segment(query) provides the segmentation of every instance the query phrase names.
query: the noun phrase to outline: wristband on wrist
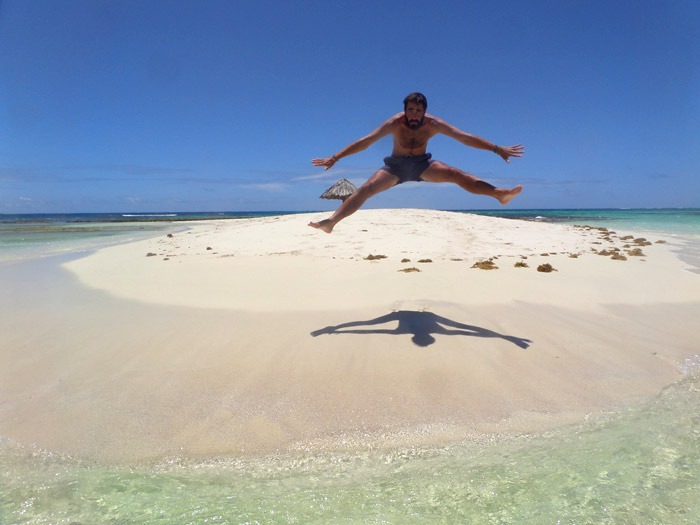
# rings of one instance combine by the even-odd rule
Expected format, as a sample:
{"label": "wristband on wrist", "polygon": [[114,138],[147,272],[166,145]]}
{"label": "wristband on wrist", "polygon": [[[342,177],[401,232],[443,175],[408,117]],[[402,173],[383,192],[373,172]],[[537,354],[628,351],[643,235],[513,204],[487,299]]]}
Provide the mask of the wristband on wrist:
{"label": "wristband on wrist", "polygon": [[496,145],[494,145],[493,150],[493,152],[499,155],[501,155],[502,148],[500,146]]}

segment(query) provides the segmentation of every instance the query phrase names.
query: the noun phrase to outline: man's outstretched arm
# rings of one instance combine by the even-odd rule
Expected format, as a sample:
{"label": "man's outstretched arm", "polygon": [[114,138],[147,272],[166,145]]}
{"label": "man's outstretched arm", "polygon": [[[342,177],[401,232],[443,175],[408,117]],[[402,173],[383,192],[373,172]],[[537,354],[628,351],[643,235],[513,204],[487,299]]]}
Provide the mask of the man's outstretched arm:
{"label": "man's outstretched arm", "polygon": [[456,140],[468,146],[479,149],[492,151],[497,154],[507,162],[510,163],[510,157],[522,157],[524,153],[525,149],[523,145],[519,144],[512,146],[500,146],[480,137],[467,133],[445,122],[440,119],[434,118],[435,125],[438,132]]}
{"label": "man's outstretched arm", "polygon": [[391,133],[399,115],[389,119],[376,129],[366,136],[359,139],[346,147],[339,152],[329,157],[312,159],[312,164],[316,166],[325,166],[325,170],[330,168],[340,159],[357,153],[366,149],[381,138]]}

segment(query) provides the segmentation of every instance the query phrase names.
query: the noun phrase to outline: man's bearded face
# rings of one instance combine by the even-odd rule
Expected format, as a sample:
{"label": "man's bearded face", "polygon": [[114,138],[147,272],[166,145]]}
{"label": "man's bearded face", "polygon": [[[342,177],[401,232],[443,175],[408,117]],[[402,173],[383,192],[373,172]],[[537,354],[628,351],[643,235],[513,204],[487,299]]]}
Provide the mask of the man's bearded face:
{"label": "man's bearded face", "polygon": [[423,122],[425,114],[425,110],[422,105],[416,104],[412,102],[407,105],[405,112],[405,122],[408,127],[412,129],[416,129],[420,128]]}

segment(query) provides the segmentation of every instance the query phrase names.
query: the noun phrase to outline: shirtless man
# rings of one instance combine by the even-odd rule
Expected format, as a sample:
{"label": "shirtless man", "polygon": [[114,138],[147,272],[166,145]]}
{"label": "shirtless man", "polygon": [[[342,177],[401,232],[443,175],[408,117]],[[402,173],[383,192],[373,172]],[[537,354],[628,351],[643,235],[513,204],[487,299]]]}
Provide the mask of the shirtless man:
{"label": "shirtless man", "polygon": [[508,162],[511,157],[522,157],[525,146],[519,145],[506,147],[496,145],[484,139],[464,132],[436,117],[426,113],[428,100],[420,93],[411,93],[404,99],[404,111],[390,118],[368,135],[354,142],[330,157],[313,159],[313,166],[324,166],[326,170],[332,167],[342,158],[363,151],[382,137],[392,134],[394,141],[392,155],[384,159],[385,165],[367,180],[358,190],[345,200],[329,218],[318,222],[310,222],[309,226],[331,233],[337,223],[357,211],[367,199],[398,184],[409,181],[451,182],[472,193],[491,196],[504,205],[521,192],[521,185],[510,189],[498,188],[472,175],[438,161],[431,160],[431,154],[426,152],[428,141],[437,134],[443,134],[471,147],[492,151]]}

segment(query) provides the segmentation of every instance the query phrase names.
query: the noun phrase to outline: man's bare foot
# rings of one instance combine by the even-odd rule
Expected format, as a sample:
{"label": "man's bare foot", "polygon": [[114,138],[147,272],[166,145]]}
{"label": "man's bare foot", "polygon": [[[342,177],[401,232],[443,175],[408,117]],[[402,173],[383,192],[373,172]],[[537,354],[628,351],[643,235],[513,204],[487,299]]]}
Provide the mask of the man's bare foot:
{"label": "man's bare foot", "polygon": [[308,226],[318,229],[319,229],[327,233],[331,233],[333,229],[334,226],[328,219],[317,222],[309,222]]}
{"label": "man's bare foot", "polygon": [[510,201],[510,200],[516,196],[522,191],[523,187],[520,185],[508,190],[506,189],[502,189],[496,190],[499,192],[495,196],[499,202],[503,205],[507,205]]}

